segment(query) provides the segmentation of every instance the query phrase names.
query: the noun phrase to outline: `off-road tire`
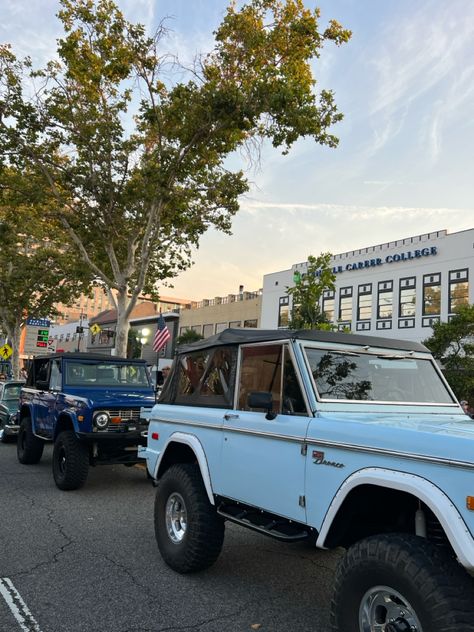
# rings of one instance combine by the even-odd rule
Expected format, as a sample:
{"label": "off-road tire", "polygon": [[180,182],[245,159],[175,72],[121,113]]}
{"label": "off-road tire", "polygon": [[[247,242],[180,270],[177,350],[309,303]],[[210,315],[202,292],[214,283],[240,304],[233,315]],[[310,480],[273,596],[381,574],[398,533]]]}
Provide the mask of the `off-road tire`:
{"label": "off-road tire", "polygon": [[[219,556],[224,541],[224,520],[217,513],[215,508],[210,502],[203,483],[199,467],[194,464],[185,463],[172,465],[165,473],[159,482],[156,495],[154,515],[155,535],[160,552],[165,562],[174,570],[180,573],[189,573],[203,570],[211,566]],[[166,519],[166,510],[167,504],[172,497],[178,495],[184,502],[187,519],[186,529],[180,542],[174,542],[168,531]]]}
{"label": "off-road tire", "polygon": [[44,447],[44,441],[40,439],[33,434],[31,418],[29,417],[24,417],[21,419],[17,442],[17,457],[19,462],[26,465],[38,463],[41,459]]}
{"label": "off-road tire", "polygon": [[77,438],[73,431],[67,430],[59,433],[54,443],[52,464],[53,472],[53,476],[57,487],[62,490],[66,491],[79,489],[83,486],[87,479],[89,466],[89,451],[87,445],[82,444]]}
{"label": "off-road tire", "polygon": [[[373,628],[363,627],[359,624],[359,609],[371,589],[387,588],[400,594],[416,615],[422,632],[474,632],[474,585],[472,580],[446,549],[434,546],[424,538],[402,534],[388,534],[364,539],[348,549],[337,569],[331,606],[331,632],[361,632]],[[405,629],[403,621],[400,627],[393,627],[397,630]],[[405,628],[418,630],[417,626]]]}

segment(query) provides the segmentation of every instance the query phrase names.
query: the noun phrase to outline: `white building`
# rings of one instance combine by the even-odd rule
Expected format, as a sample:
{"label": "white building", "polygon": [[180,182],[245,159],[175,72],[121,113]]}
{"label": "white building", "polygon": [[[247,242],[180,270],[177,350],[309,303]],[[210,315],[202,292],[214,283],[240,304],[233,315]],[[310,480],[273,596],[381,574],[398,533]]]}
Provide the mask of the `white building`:
{"label": "white building", "polygon": [[[327,315],[340,329],[348,327],[354,332],[420,341],[432,334],[431,323],[438,321],[447,321],[459,304],[474,302],[474,228],[450,234],[445,230],[438,231],[334,255],[332,259],[333,270],[336,274],[336,292],[326,292],[323,301],[323,308]],[[286,288],[294,286],[294,272],[306,272],[306,262],[293,265],[291,269],[264,275],[261,323],[262,328],[286,327],[292,302],[286,293]]]}

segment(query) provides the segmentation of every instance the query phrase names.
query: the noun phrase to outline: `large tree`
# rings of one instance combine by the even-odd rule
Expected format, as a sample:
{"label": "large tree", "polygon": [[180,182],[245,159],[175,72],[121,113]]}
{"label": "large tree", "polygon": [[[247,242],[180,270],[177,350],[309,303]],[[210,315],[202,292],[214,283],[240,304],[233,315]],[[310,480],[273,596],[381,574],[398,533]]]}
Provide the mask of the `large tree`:
{"label": "large tree", "polygon": [[322,301],[325,290],[335,290],[335,275],[330,265],[331,253],[322,253],[317,257],[309,254],[307,267],[304,273],[296,271],[294,277],[294,286],[286,290],[292,301],[289,323],[290,329],[322,329],[331,330],[333,326],[328,319],[322,308]]}
{"label": "large tree", "polygon": [[13,376],[19,378],[19,348],[21,329],[27,317],[46,318],[56,313],[55,304],[59,302],[67,304],[82,292],[87,290],[91,281],[89,272],[77,255],[64,241],[64,231],[60,225],[53,226],[46,220],[50,207],[55,205],[55,200],[44,196],[45,188],[33,173],[3,167],[0,171],[0,327],[6,334],[13,351],[12,360]]}
{"label": "large tree", "polygon": [[474,305],[465,304],[458,307],[454,316],[447,322],[433,323],[433,335],[423,342],[430,349],[434,357],[438,360],[449,383],[458,398],[469,400],[470,404],[474,404]]}
{"label": "large tree", "polygon": [[328,39],[338,45],[348,40],[351,33],[332,20],[324,31],[319,28],[319,10],[312,12],[299,0],[252,0],[238,10],[232,2],[215,34],[215,50],[197,60],[184,79],[171,85],[170,57],[159,53],[163,45],[163,26],[150,38],[142,26],[127,22],[112,0],[62,0],[59,16],[66,34],[58,43],[58,58],[41,71],[33,70],[30,59],[19,61],[8,46],[0,49],[0,146],[2,155],[12,164],[19,155],[43,175],[58,203],[54,211],[95,277],[114,291],[118,313],[116,351],[125,354],[130,313],[140,293],[156,291],[158,281],[169,279],[190,265],[191,251],[209,226],[229,233],[240,195],[249,188],[243,172],[229,170],[225,158],[240,148],[253,148],[266,139],[285,152],[301,137],[310,137],[320,144],[336,147],[338,139],[328,131],[340,118],[331,91],[316,88],[310,65]]}

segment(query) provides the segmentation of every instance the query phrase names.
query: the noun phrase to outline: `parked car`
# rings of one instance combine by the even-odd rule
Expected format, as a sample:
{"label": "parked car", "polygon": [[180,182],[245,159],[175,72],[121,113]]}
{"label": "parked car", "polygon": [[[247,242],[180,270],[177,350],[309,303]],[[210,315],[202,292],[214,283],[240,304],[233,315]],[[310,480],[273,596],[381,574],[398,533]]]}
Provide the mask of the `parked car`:
{"label": "parked car", "polygon": [[474,571],[474,423],[466,417],[428,350],[422,344],[340,332],[229,329],[213,337],[180,348],[158,403],[152,408],[147,447],[139,450],[157,487],[154,515],[156,541],[164,561],[181,574],[211,567],[221,550],[227,520],[288,543],[304,539],[322,549],[341,547],[347,548],[337,570],[331,609],[331,630],[338,632],[441,632],[474,630],[474,596],[472,578]]}
{"label": "parked car", "polygon": [[6,443],[11,438],[15,437],[18,433],[19,427],[17,418],[19,397],[21,388],[24,383],[23,381],[12,381],[0,382],[0,442]]}
{"label": "parked car", "polygon": [[89,465],[110,464],[132,465],[138,462],[137,447],[146,443],[147,420],[141,417],[140,409],[150,410],[155,400],[154,390],[150,382],[145,361],[83,353],[63,353],[36,357],[31,364],[26,383],[21,391],[19,412],[20,424],[17,446],[18,461],[26,465],[38,463],[41,459],[45,442],[54,442],[52,467],[55,483],[60,490],[71,490],[80,488],[87,479]]}

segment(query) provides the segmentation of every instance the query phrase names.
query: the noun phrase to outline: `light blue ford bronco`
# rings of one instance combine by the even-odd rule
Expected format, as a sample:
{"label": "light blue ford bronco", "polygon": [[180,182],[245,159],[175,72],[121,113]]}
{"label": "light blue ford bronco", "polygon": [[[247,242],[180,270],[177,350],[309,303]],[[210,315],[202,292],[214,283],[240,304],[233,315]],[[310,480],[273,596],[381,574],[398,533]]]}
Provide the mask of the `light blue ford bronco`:
{"label": "light blue ford bronco", "polygon": [[463,632],[474,631],[474,596],[472,575],[474,571],[474,423],[462,410],[426,347],[417,343],[342,333],[311,331],[228,329],[218,335],[180,348],[158,403],[152,409],[147,445],[138,452],[147,460],[148,471],[157,486],[155,506],[155,534],[162,557],[171,568],[182,573],[197,571],[213,565],[222,548],[226,520],[288,542],[305,539],[321,549],[346,548],[337,570],[331,607],[331,625],[334,632]]}

